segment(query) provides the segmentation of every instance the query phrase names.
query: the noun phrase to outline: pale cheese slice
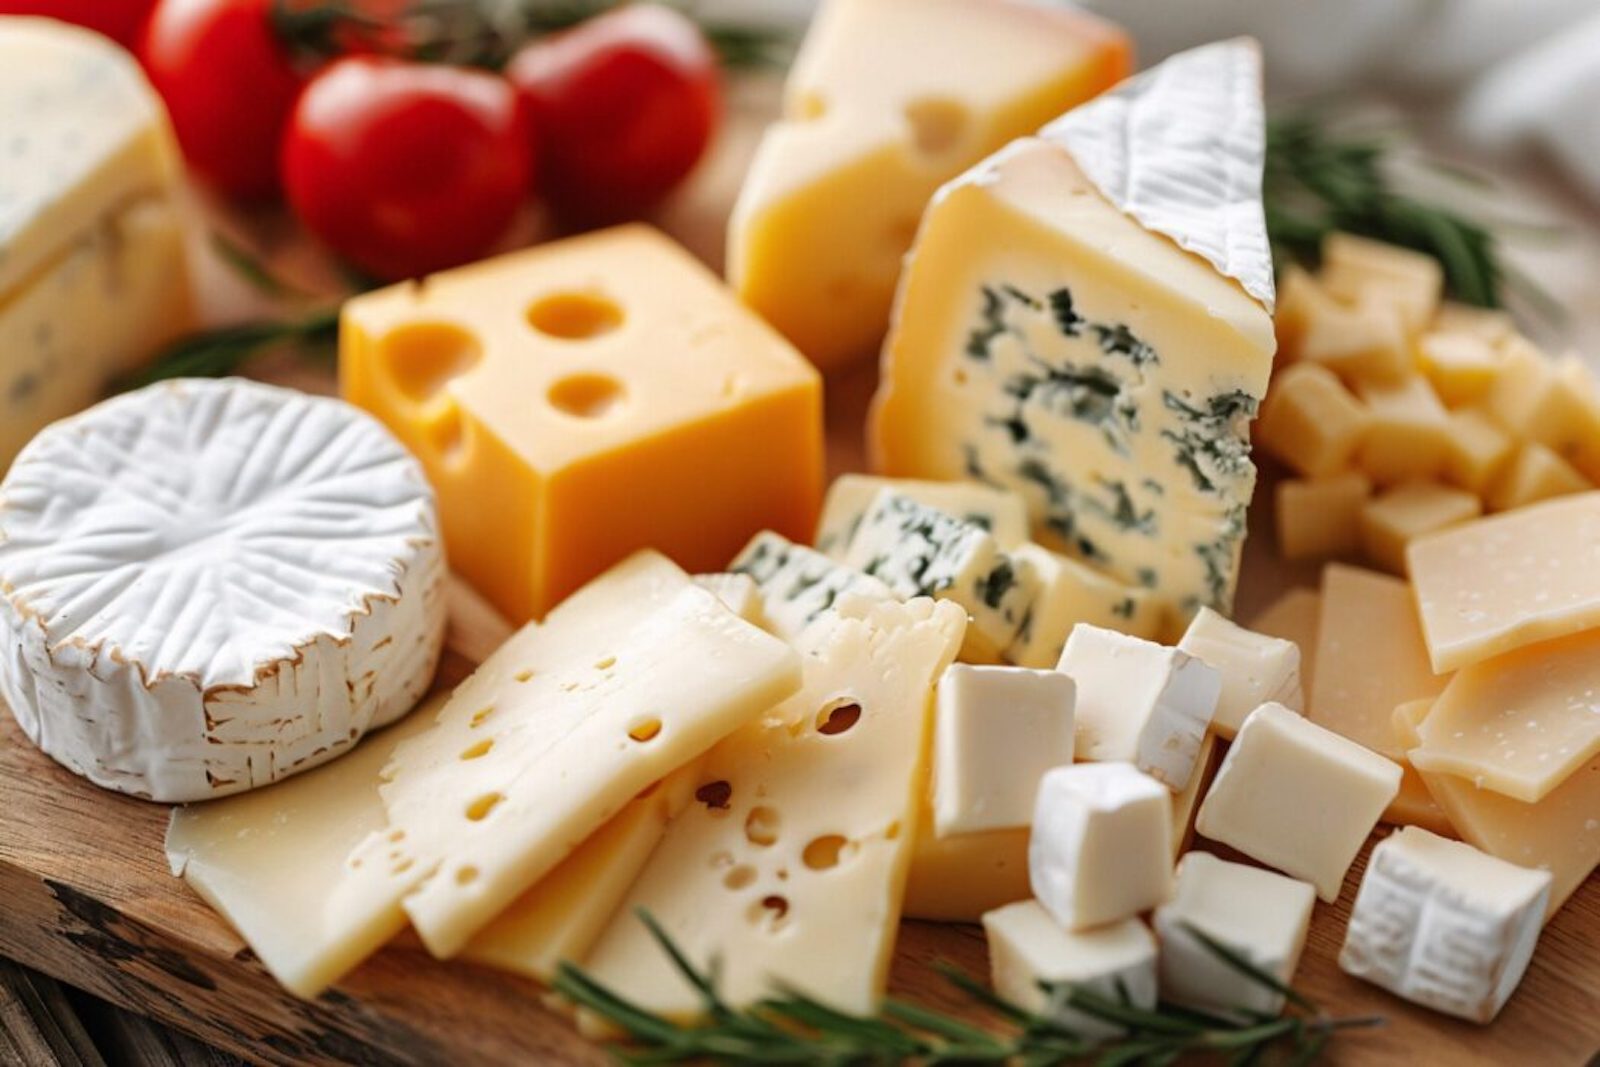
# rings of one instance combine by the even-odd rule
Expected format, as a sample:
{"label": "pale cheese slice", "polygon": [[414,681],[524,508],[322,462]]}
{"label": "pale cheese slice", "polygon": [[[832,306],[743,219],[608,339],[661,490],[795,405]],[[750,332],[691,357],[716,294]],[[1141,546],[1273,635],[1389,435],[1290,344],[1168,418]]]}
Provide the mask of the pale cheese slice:
{"label": "pale cheese slice", "polygon": [[1406,553],[1429,651],[1435,671],[1449,671],[1528,645],[1600,626],[1600,491],[1565,497],[1446,530],[1413,542]]}
{"label": "pale cheese slice", "polygon": [[1531,804],[1544,798],[1571,774],[1600,753],[1600,631],[1590,631],[1512,652],[1460,670],[1437,699],[1419,731],[1421,745],[1408,752],[1412,764],[1420,770],[1459,775],[1479,786]]}
{"label": "pale cheese slice", "polygon": [[1248,628],[1259,633],[1293,642],[1300,650],[1300,671],[1304,693],[1312,692],[1322,601],[1320,591],[1293,587],[1250,620]]}
{"label": "pale cheese slice", "polygon": [[1436,696],[1448,680],[1435,675],[1430,667],[1408,585],[1398,579],[1350,566],[1330,563],[1324,571],[1314,676],[1306,715],[1311,720],[1392,759],[1402,758],[1392,730],[1392,710],[1402,702]]}
{"label": "pale cheese slice", "polygon": [[872,1015],[883,992],[899,919],[907,867],[927,782],[926,745],[933,684],[961,647],[966,614],[954,604],[920,598],[904,604],[846,601],[830,624],[811,632],[806,646],[804,690],[759,722],[746,726],[711,751],[697,799],[672,825],[624,905],[585,964],[591,976],[643,1007],[680,1020],[699,1016],[704,1003],[661,950],[635,912],[643,908],[659,922],[689,959],[702,968],[720,960],[720,993],[729,1005],[746,1006],[771,993],[778,982],[799,989],[843,1011]]}
{"label": "pale cheese slice", "polygon": [[273,977],[294,994],[311,999],[405,928],[405,916],[396,898],[368,898],[359,909],[343,907],[345,901],[361,899],[358,892],[339,892],[345,883],[367,884],[365,873],[346,864],[351,850],[387,823],[378,790],[381,770],[398,744],[427,730],[446,699],[442,694],[424,703],[399,723],[371,736],[343,758],[261,790],[173,809],[164,847],[172,868],[241,935]]}
{"label": "pale cheese slice", "polygon": [[370,893],[398,897],[427,947],[438,956],[453,956],[484,926],[553,868],[645,787],[709,749],[718,740],[795,691],[799,682],[798,658],[788,646],[740,619],[661,556],[641,552],[575,594],[540,625],[527,626],[458,688],[434,728],[397,748],[381,791],[390,829],[370,835],[351,858],[382,872]]}

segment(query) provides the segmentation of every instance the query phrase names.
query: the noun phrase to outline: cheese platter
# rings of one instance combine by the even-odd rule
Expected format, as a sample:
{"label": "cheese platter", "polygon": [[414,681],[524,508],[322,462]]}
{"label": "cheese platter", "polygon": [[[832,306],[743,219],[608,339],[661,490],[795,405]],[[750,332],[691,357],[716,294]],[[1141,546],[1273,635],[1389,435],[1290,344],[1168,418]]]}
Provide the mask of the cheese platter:
{"label": "cheese platter", "polygon": [[[1260,58],[1252,42],[1211,43],[1134,74],[1127,41],[1110,22],[1008,0],[943,0],[918,14],[930,55],[874,56],[850,43],[891,37],[911,7],[896,0],[832,0],[813,25],[781,95],[773,76],[740,79],[711,156],[643,225],[560,236],[542,210],[512,225],[483,261],[352,296],[338,312],[338,367],[287,350],[191,376],[239,320],[326,324],[335,262],[275,211],[230,207],[177,179],[158,97],[110,117],[140,130],[156,203],[185,226],[209,350],[158,382],[0,447],[0,588],[9,657],[0,677],[0,954],[258,1063],[606,1063],[633,1043],[687,1059],[823,1062],[828,1039],[872,1062],[1041,1052],[1017,1021],[1050,1019],[1049,1062],[1093,1062],[1131,1041],[1145,1059],[1278,1044],[1319,1062],[1582,1063],[1600,1049],[1599,736],[1586,702],[1591,598],[1584,535],[1600,496],[1600,391],[1578,358],[1548,356],[1499,311],[1468,309],[1464,282],[1431,253],[1334,232],[1302,267],[1284,256],[1259,209],[1264,154]],[[980,36],[1012,61],[963,71],[937,61]],[[706,1011],[687,973],[715,976],[732,1017]],[[120,196],[89,210],[93,229],[134,225]],[[189,313],[150,315],[141,358]],[[218,254],[209,227],[242,233],[255,252]],[[288,190],[311,230],[367,270]],[[778,996],[781,1013],[756,1024],[738,1013]]]}

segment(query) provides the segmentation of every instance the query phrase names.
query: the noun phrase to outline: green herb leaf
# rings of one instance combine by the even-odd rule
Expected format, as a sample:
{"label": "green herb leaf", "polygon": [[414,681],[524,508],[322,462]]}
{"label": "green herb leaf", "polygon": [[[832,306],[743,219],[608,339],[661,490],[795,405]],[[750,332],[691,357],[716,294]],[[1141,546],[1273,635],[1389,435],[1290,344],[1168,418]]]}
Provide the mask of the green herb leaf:
{"label": "green herb leaf", "polygon": [[114,383],[114,391],[119,392],[141,387],[157,381],[182,377],[224,377],[235,373],[253,356],[277,347],[294,346],[308,353],[330,354],[337,339],[339,316],[338,309],[325,309],[310,313],[299,319],[284,321],[252,321],[200,332],[181,337],[155,356],[150,363]]}

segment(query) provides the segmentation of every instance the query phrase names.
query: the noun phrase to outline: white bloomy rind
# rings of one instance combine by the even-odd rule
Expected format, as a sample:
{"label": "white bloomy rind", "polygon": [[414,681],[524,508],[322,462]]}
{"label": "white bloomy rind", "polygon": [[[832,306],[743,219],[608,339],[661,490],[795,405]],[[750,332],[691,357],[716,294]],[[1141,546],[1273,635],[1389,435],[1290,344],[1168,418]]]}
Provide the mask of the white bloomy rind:
{"label": "white bloomy rind", "polygon": [[1149,230],[1162,234],[1233,279],[1270,311],[1275,301],[1274,275],[1261,198],[1265,148],[1261,56],[1256,41],[1241,37],[1181,52],[1048,124],[1039,135],[1064,145],[1089,179],[1113,205]]}
{"label": "white bloomy rind", "polygon": [[429,687],[445,631],[444,560],[433,495],[419,466],[378,422],[339,401],[237,380],[166,382],[110,401],[43,431],[19,456],[0,490],[0,693],[31,740],[58,762],[102,786],[159,801],[190,801],[238,793],[322,763],[410,709]]}

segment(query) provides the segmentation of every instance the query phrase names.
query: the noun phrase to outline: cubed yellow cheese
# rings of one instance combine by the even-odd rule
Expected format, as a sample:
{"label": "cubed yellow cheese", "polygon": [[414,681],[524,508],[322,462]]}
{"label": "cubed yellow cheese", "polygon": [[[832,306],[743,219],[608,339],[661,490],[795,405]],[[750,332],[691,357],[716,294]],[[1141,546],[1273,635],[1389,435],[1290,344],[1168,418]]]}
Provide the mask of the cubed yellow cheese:
{"label": "cubed yellow cheese", "polygon": [[1427,482],[1411,482],[1392,488],[1367,501],[1360,512],[1361,547],[1369,561],[1394,574],[1405,575],[1405,553],[1407,545],[1417,537],[1471,520],[1482,514],[1482,504],[1477,496],[1468,491]]}
{"label": "cubed yellow cheese", "polygon": [[1600,386],[1591,367],[1576,355],[1569,353],[1557,361],[1558,389],[1562,391],[1569,407],[1574,413],[1574,427],[1565,441],[1559,442],[1561,454],[1592,482],[1600,483]]}
{"label": "cubed yellow cheese", "polygon": [[1411,347],[1401,312],[1395,305],[1364,295],[1362,303],[1352,306],[1336,303],[1325,305],[1309,316],[1299,346],[1299,358],[1321,364],[1347,378],[1370,378],[1388,380],[1401,377],[1413,368]]}
{"label": "cubed yellow cheese", "polygon": [[1355,555],[1360,546],[1360,516],[1372,490],[1371,480],[1360,472],[1349,471],[1313,480],[1285,479],[1276,488],[1276,520],[1279,552],[1289,560],[1335,558]]}
{"label": "cubed yellow cheese", "polygon": [[1465,333],[1431,332],[1423,336],[1417,343],[1418,363],[1440,398],[1448,406],[1455,407],[1476,402],[1485,396],[1493,384],[1501,358],[1495,346],[1481,336]]}
{"label": "cubed yellow cheese", "polygon": [[1443,273],[1439,260],[1434,256],[1398,246],[1341,232],[1332,232],[1324,239],[1321,252],[1322,266],[1320,277],[1323,284],[1335,297],[1352,303],[1370,299],[1383,301],[1401,312],[1407,332],[1414,335],[1434,319],[1442,297]]}
{"label": "cubed yellow cheese", "polygon": [[906,918],[945,922],[976,922],[988,910],[1031,897],[1027,857],[1030,832],[1027,827],[960,834],[938,837],[933,830],[931,807],[924,805],[913,847],[907,879],[903,912]]}
{"label": "cubed yellow cheese", "polygon": [[1294,588],[1287,591],[1249,621],[1249,628],[1263,634],[1292,641],[1300,648],[1300,671],[1303,690],[1309,694],[1313,684],[1317,646],[1317,632],[1321,611],[1321,595],[1316,589]]}
{"label": "cubed yellow cheese", "polygon": [[1042,669],[1055,668],[1070,632],[1080,622],[1145,638],[1159,637],[1165,625],[1165,612],[1149,590],[1124,585],[1075,560],[1029,542],[1010,552],[1011,558],[1030,567],[1039,584],[1020,630],[1005,651],[1005,659],[1017,665]]}
{"label": "cubed yellow cheese", "polygon": [[1487,309],[1448,300],[1442,302],[1430,327],[1433,332],[1471,335],[1485,340],[1492,346],[1497,347],[1509,339],[1515,332],[1514,322],[1508,313],[1501,310]]}
{"label": "cubed yellow cheese", "polygon": [[1515,451],[1515,441],[1480,409],[1464,408],[1450,413],[1447,422],[1448,445],[1442,474],[1450,483],[1483,496]]}
{"label": "cubed yellow cheese", "polygon": [[819,366],[827,367],[871,353],[888,326],[895,283],[924,207],[939,186],[988,154],[1116,83],[1130,71],[1129,43],[1120,30],[1079,10],[1007,0],[831,0],[818,11],[785,87],[784,118],[768,131],[754,159],[729,223],[728,280],[742,299],[786,335]]}
{"label": "cubed yellow cheese", "polygon": [[1484,401],[1489,415],[1515,439],[1543,444],[1563,457],[1583,453],[1590,457],[1599,449],[1600,423],[1595,417],[1595,406],[1586,398],[1587,376],[1562,371],[1573,363],[1556,363],[1524,338],[1515,337],[1504,346],[1502,362]]}
{"label": "cubed yellow cheese", "polygon": [[1508,511],[1555,497],[1584,492],[1594,487],[1570,464],[1549,448],[1536,442],[1528,441],[1523,443],[1489,488],[1486,499],[1489,509],[1495,511]]}
{"label": "cubed yellow cheese", "polygon": [[1358,457],[1359,466],[1379,485],[1392,485],[1407,481],[1432,478],[1442,469],[1449,447],[1446,410],[1424,376],[1414,374],[1391,382],[1364,380],[1357,382],[1357,392],[1367,408],[1368,420]]}
{"label": "cubed yellow cheese", "polygon": [[341,327],[341,387],[346,398],[378,415],[421,460],[437,492],[451,565],[515,623],[539,616],[582,583],[641,546],[661,549],[691,570],[718,571],[758,529],[770,528],[798,541],[811,537],[823,476],[821,382],[817,373],[774,332],[741,306],[687,253],[648,227],[629,226],[559,242],[358,297],[346,304]]}
{"label": "cubed yellow cheese", "polygon": [[[1541,801],[1531,805],[1476,786],[1468,779],[1448,774],[1422,773],[1422,780],[1462,840],[1489,854],[1520,866],[1550,871],[1552,882],[1546,920],[1586,881],[1600,860],[1600,756],[1573,773]],[[1426,704],[1407,704],[1395,711],[1397,728],[1408,747],[1416,743],[1416,732],[1428,711]]]}
{"label": "cubed yellow cheese", "polygon": [[1363,405],[1348,391],[1333,372],[1315,363],[1301,363],[1290,366],[1276,376],[1255,428],[1255,441],[1266,451],[1305,476],[1316,477],[1337,473],[1348,465],[1363,440],[1369,419]]}
{"label": "cubed yellow cheese", "polygon": [[1458,671],[1435,701],[1419,732],[1419,746],[1409,749],[1410,760],[1419,770],[1457,775],[1472,780],[1476,785],[1528,803],[1539,802],[1600,750],[1600,631],[1589,631],[1526,647]]}
{"label": "cubed yellow cheese", "polygon": [[1277,297],[1274,313],[1274,327],[1278,341],[1277,366],[1282,367],[1300,358],[1300,346],[1314,318],[1337,311],[1338,303],[1321,286],[1315,277],[1303,267],[1291,262],[1285,265],[1277,280]]}
{"label": "cubed yellow cheese", "polygon": [[1315,669],[1307,715],[1313,721],[1390,758],[1401,756],[1392,731],[1392,712],[1399,703],[1437,695],[1446,683],[1430,667],[1410,589],[1404,581],[1354,567],[1331,563],[1324,572]]}
{"label": "cubed yellow cheese", "polygon": [[1589,492],[1544,502],[1418,539],[1408,549],[1408,565],[1434,670],[1448,672],[1517,648],[1600,626],[1600,568],[1595,565],[1596,546],[1600,544],[1600,492]]}

